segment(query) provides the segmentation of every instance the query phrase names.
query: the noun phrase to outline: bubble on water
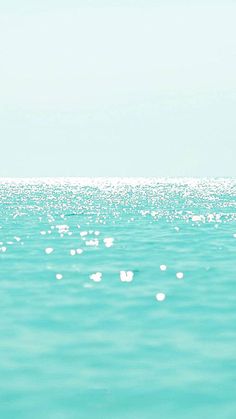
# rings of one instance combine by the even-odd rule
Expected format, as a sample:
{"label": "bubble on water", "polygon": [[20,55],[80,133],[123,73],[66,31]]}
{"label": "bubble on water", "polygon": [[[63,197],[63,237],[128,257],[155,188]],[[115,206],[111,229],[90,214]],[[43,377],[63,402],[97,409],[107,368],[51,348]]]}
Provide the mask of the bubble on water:
{"label": "bubble on water", "polygon": [[100,282],[102,279],[102,274],[101,272],[98,272],[94,273],[90,275],[90,279],[91,279],[95,282]]}
{"label": "bubble on water", "polygon": [[161,266],[160,264],[160,269],[161,271],[165,271],[167,268],[167,266],[163,264]]}
{"label": "bubble on water", "polygon": [[236,233],[235,234],[234,232],[233,237],[236,238]]}
{"label": "bubble on water", "polygon": [[100,235],[100,232],[99,231],[95,231],[94,233],[96,236]]}
{"label": "bubble on water", "polygon": [[70,255],[73,256],[76,254],[76,251],[73,249],[70,250]]}
{"label": "bubble on water", "polygon": [[4,254],[7,250],[7,247],[6,246],[2,246],[1,249],[1,250]]}
{"label": "bubble on water", "polygon": [[48,254],[50,254],[55,250],[51,247],[49,247],[45,249],[45,253]]}
{"label": "bubble on water", "polygon": [[40,234],[42,235],[46,235],[46,231],[41,231]]}
{"label": "bubble on water", "polygon": [[173,228],[178,232],[179,232],[180,228],[176,226],[176,227]]}
{"label": "bubble on water", "polygon": [[166,298],[166,297],[165,293],[160,292],[156,294],[156,300],[160,302],[164,301]]}
{"label": "bubble on water", "polygon": [[130,282],[132,281],[134,277],[134,273],[131,271],[120,271],[120,280],[123,282]]}
{"label": "bubble on water", "polygon": [[183,272],[177,272],[176,275],[177,279],[183,279],[184,275]]}
{"label": "bubble on water", "polygon": [[63,275],[59,273],[56,274],[56,279],[61,280],[63,277]]}
{"label": "bubble on water", "polygon": [[18,243],[21,239],[21,238],[17,236],[15,236],[14,238]]}

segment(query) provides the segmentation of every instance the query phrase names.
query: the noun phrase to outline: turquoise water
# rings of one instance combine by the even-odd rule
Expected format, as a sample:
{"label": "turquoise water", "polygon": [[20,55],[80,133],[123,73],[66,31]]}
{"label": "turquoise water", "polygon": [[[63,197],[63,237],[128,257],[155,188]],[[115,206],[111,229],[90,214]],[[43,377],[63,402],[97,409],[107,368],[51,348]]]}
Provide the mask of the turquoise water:
{"label": "turquoise water", "polygon": [[236,181],[229,179],[202,180],[184,179],[40,179],[22,180],[1,180],[0,187],[0,338],[0,418],[5,419],[66,419],[89,418],[170,419],[199,418],[234,419],[236,415],[236,297]]}

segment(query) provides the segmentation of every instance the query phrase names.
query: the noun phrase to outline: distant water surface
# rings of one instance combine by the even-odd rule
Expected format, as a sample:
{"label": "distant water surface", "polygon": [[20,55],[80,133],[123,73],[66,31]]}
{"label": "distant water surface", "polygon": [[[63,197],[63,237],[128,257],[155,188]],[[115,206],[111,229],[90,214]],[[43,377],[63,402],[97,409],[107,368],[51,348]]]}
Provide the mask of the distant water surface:
{"label": "distant water surface", "polygon": [[5,419],[114,419],[205,419],[235,419],[236,413],[236,181],[232,179],[98,179],[0,179],[0,418]]}

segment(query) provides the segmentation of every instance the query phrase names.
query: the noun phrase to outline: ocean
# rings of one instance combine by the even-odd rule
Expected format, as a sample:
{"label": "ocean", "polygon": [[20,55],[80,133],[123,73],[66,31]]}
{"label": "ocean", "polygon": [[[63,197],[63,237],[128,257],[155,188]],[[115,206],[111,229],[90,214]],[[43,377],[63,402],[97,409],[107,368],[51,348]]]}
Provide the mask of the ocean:
{"label": "ocean", "polygon": [[236,179],[83,178],[29,179],[0,179],[0,419],[7,419],[190,419],[236,419]]}

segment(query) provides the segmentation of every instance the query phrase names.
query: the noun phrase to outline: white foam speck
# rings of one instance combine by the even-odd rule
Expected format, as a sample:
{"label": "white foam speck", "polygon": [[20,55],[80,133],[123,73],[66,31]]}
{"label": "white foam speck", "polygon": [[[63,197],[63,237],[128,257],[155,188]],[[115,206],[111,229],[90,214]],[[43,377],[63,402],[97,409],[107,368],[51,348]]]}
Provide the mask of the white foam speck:
{"label": "white foam speck", "polygon": [[76,250],[77,255],[78,254],[82,254],[83,252],[83,250],[79,248],[77,249]]}
{"label": "white foam speck", "polygon": [[167,268],[167,266],[163,264],[164,265],[160,265],[160,269],[161,271],[165,271]]}
{"label": "white foam speck", "polygon": [[70,255],[73,256],[76,254],[76,251],[73,249],[70,250]]}
{"label": "white foam speck", "polygon": [[57,274],[56,275],[56,279],[61,280],[63,277],[63,275],[59,273]]}

